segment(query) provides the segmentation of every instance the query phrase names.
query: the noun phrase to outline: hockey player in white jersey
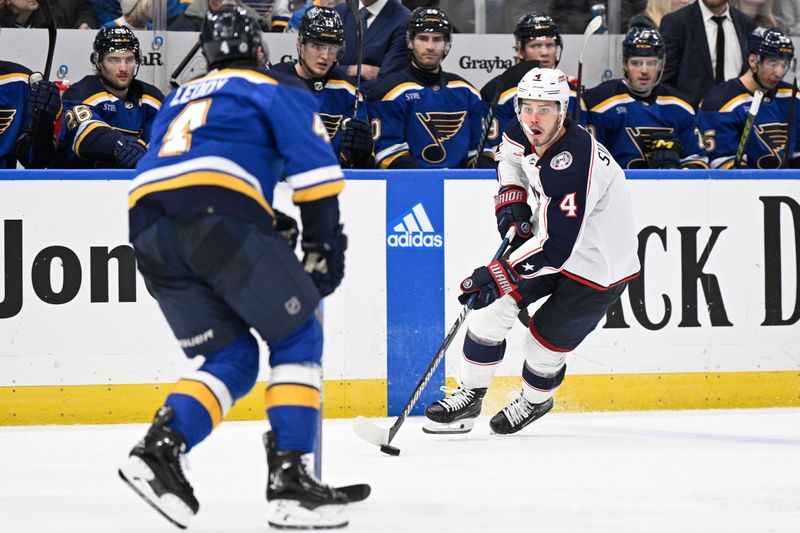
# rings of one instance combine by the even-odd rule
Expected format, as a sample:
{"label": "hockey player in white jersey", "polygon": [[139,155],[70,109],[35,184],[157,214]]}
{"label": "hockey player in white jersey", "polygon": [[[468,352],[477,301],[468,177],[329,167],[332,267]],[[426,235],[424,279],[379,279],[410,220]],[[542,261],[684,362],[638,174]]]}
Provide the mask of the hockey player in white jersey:
{"label": "hockey player in white jersey", "polygon": [[[501,259],[477,269],[461,283],[461,304],[477,293],[477,299],[469,319],[460,366],[459,387],[451,396],[427,406],[425,431],[431,433],[463,433],[471,430],[481,410],[482,400],[506,349],[506,338],[521,309],[542,298],[547,298],[530,320],[523,348],[522,389],[520,395],[491,419],[490,428],[496,434],[513,434],[553,409],[553,397],[565,377],[567,357],[595,327],[640,269],[632,206],[623,171],[602,145],[567,116],[569,85],[561,70],[534,68],[519,82],[515,105],[517,120],[508,125],[499,148],[498,180],[500,189],[495,199],[495,212],[501,236],[514,224],[518,237],[511,243],[516,248],[507,260]],[[527,200],[530,192],[535,208]]]}

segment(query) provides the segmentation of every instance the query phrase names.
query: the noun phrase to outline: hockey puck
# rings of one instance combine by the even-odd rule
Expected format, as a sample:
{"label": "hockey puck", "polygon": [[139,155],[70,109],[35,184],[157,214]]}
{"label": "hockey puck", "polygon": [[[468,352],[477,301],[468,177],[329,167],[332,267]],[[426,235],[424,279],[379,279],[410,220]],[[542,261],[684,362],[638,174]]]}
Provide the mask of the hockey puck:
{"label": "hockey puck", "polygon": [[389,445],[380,445],[380,450],[387,455],[398,456],[400,455],[400,449]]}

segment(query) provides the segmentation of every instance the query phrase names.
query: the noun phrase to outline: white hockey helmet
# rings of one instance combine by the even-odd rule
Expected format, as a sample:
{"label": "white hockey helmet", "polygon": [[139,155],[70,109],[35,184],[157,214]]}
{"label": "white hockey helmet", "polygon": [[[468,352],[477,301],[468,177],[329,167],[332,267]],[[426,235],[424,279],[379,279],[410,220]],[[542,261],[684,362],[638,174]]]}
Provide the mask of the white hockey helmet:
{"label": "white hockey helmet", "polygon": [[549,101],[558,102],[560,115],[559,130],[566,118],[570,95],[570,90],[566,75],[558,69],[533,68],[524,75],[517,87],[517,92],[514,102],[515,111],[519,120],[522,99]]}

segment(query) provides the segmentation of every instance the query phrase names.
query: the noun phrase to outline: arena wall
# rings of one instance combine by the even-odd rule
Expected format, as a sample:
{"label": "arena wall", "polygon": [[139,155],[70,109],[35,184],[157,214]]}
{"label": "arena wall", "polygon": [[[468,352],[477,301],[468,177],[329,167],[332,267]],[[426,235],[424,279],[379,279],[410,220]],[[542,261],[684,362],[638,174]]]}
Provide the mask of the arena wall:
{"label": "arena wall", "polygon": [[[630,285],[618,307],[568,360],[568,376],[557,398],[558,409],[571,411],[800,406],[800,171],[629,171],[628,176],[636,212],[644,274]],[[179,375],[199,365],[183,355],[134,267],[127,239],[126,194],[130,171],[0,171],[0,281],[0,424],[147,422]],[[440,171],[348,171],[348,184],[341,197],[343,220],[350,240],[345,279],[339,290],[325,301],[324,414],[328,417],[397,415],[461,309],[455,299],[459,280],[488,261],[499,243],[491,205],[495,186],[492,171]],[[507,353],[484,409],[496,409],[520,388],[522,324],[511,333]],[[438,388],[457,373],[463,330],[419,404],[439,397]],[[230,419],[255,419],[263,416],[263,386],[259,386],[231,412]],[[288,189],[278,188],[275,206],[295,214]],[[262,368],[260,382],[268,378],[268,369]]]}

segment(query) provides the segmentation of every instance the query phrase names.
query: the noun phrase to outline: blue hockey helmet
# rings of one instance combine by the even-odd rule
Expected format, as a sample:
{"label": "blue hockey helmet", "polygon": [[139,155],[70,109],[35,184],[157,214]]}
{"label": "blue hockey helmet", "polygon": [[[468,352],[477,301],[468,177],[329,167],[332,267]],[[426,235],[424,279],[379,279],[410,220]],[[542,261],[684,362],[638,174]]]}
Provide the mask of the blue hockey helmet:
{"label": "blue hockey helmet", "polygon": [[653,56],[663,60],[665,53],[665,48],[663,40],[659,32],[655,28],[642,25],[635,25],[629,29],[622,43],[622,47],[623,61],[633,56],[644,56],[648,57]]}
{"label": "blue hockey helmet", "polygon": [[204,20],[200,35],[201,48],[210,68],[218,68],[230,62],[251,60],[255,65],[257,60],[257,49],[262,48],[266,59],[267,52],[266,45],[263,41],[261,29],[257,21],[250,17],[243,7],[234,6],[217,12],[208,11]]}
{"label": "blue hockey helmet", "polygon": [[767,57],[776,57],[791,60],[794,58],[794,46],[790,37],[783,31],[776,27],[770,28],[758,27],[749,35],[747,43],[747,50],[748,54],[756,54],[759,59]]}

